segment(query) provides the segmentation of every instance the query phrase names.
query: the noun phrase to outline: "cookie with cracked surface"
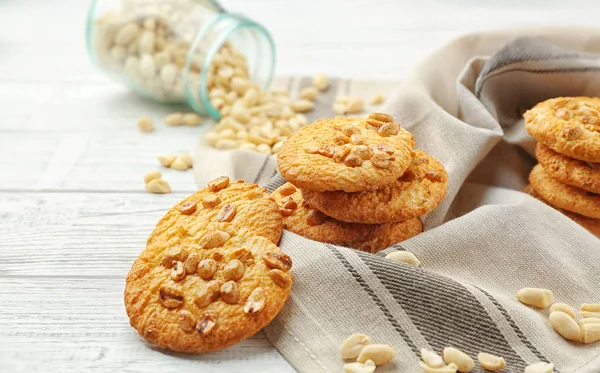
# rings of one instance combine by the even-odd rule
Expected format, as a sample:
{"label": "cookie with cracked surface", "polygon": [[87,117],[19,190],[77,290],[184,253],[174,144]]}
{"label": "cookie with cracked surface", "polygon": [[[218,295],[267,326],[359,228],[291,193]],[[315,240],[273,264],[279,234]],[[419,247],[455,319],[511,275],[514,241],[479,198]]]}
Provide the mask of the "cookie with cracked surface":
{"label": "cookie with cracked surface", "polygon": [[539,103],[524,114],[526,129],[535,139],[557,152],[576,159],[596,163],[600,162],[600,98],[582,97],[558,97]]}
{"label": "cookie with cracked surface", "polygon": [[390,115],[375,112],[367,118],[348,118],[322,119],[297,131],[285,141],[281,150],[277,155],[278,168],[284,178],[299,187],[322,192],[338,190],[349,192],[372,190],[390,183],[402,175],[411,162],[414,143],[413,136],[398,125]]}
{"label": "cookie with cracked surface", "polygon": [[598,194],[600,193],[600,163],[591,163],[571,158],[556,152],[541,143],[537,143],[535,154],[538,161],[549,175],[558,180],[566,184]]}
{"label": "cookie with cracked surface", "polygon": [[363,251],[374,253],[382,250],[392,245],[414,236],[422,232],[422,224],[420,219],[411,219],[401,223],[381,224],[359,224],[342,222],[327,216],[320,212],[309,207],[305,202],[300,191],[290,183],[286,183],[273,192],[273,197],[281,207],[285,228],[292,232],[316,241],[351,247]]}
{"label": "cookie with cracked surface", "polygon": [[410,166],[398,180],[375,191],[348,193],[339,191],[323,192],[318,192],[302,189],[303,196],[309,205],[334,218],[343,221],[353,223],[378,224],[403,221],[424,215],[437,207],[446,195],[447,189],[448,176],[443,165],[426,153],[415,149],[415,154]]}
{"label": "cookie with cracked surface", "polygon": [[553,178],[546,172],[542,166],[538,164],[532,170],[529,176],[529,182],[540,197],[554,207],[564,209],[591,218],[600,218],[600,195],[585,191],[563,183]]}
{"label": "cookie with cracked surface", "polygon": [[[269,323],[280,311],[289,295],[293,279],[290,269],[292,264],[291,258],[269,240],[259,236],[239,236],[231,237],[224,231],[212,230],[199,237],[197,244],[179,245],[172,239],[173,230],[160,233],[155,230],[146,249],[134,263],[127,277],[124,297],[126,310],[131,324],[144,339],[160,348],[189,353],[201,353],[215,351],[231,346],[253,335]],[[208,236],[209,245],[199,244]]]}
{"label": "cookie with cracked surface", "polygon": [[209,229],[214,226],[226,231],[231,235],[255,235],[265,237],[277,244],[281,236],[283,228],[282,217],[276,204],[265,189],[255,184],[244,183],[243,181],[231,182],[228,177],[220,177],[209,182],[207,188],[202,189],[181,201],[168,211],[158,223],[155,229],[157,233],[150,236],[148,243],[164,234],[168,235],[173,240],[179,242],[183,245],[195,245],[200,237]]}
{"label": "cookie with cracked surface", "polygon": [[580,225],[591,233],[600,239],[600,219],[596,219],[583,216],[563,209],[557,208],[551,205],[540,196],[531,185],[527,185],[524,192],[554,208]]}

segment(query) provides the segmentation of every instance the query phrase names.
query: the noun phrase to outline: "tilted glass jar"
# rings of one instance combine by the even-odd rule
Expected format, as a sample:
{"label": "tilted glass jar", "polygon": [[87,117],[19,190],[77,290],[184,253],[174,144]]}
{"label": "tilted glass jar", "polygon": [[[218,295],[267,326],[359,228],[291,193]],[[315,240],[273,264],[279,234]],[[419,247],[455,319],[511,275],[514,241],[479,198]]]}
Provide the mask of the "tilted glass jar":
{"label": "tilted glass jar", "polygon": [[268,88],[273,74],[275,63],[275,46],[270,34],[263,26],[238,14],[226,12],[216,1],[206,0],[94,0],[89,11],[86,32],[88,53],[95,64],[114,79],[125,84],[142,95],[163,102],[186,102],[199,113],[220,118],[219,108],[210,99],[210,91],[217,90],[235,93],[237,83],[250,81],[263,89]]}

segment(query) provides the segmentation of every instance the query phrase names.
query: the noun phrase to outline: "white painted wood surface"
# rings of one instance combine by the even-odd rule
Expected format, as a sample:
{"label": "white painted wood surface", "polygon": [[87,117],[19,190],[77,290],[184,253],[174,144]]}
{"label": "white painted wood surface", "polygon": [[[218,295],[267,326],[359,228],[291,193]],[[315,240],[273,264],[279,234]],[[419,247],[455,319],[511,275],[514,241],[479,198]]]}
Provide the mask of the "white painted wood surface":
{"label": "white painted wood surface", "polygon": [[[173,109],[142,100],[93,69],[85,54],[83,30],[88,0],[53,1],[7,0],[0,2],[0,256],[0,372],[293,372],[293,368],[278,354],[262,333],[236,346],[217,353],[193,357],[161,352],[144,343],[128,325],[122,298],[125,275],[156,222],[169,206],[196,189],[191,172],[163,171],[175,193],[159,196],[143,192],[142,174],[157,167],[155,154],[191,150],[198,140],[198,128],[168,128],[158,123],[157,131],[150,135],[138,133],[134,123],[140,115],[149,115],[157,120]],[[597,1],[516,1],[441,0],[401,1],[334,0],[329,1],[227,0],[223,4],[266,25],[272,31],[278,47],[278,74],[293,75],[321,72],[344,77],[397,80],[418,60],[457,35],[471,31],[502,27],[548,25],[596,25],[599,6]]]}

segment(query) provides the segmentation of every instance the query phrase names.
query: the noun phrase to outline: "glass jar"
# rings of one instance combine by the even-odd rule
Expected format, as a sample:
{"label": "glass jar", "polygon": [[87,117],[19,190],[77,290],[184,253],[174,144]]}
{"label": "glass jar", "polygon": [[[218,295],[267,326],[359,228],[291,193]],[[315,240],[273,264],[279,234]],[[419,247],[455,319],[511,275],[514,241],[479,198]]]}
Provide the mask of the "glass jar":
{"label": "glass jar", "polygon": [[225,94],[239,90],[235,85],[252,84],[258,88],[267,89],[271,81],[275,63],[275,47],[270,33],[261,25],[240,15],[227,12],[216,1],[206,0],[94,0],[89,11],[86,32],[88,53],[93,62],[110,76],[142,95],[161,102],[172,103],[187,102],[197,112],[220,119],[219,103],[211,99],[210,91],[217,90]]}

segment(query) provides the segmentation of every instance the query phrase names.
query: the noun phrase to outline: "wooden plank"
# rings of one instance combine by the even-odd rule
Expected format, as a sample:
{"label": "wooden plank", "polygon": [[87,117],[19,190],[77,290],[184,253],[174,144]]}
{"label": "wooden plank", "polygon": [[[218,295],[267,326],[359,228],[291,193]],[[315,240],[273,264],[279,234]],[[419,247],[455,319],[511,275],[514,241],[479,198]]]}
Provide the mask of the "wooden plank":
{"label": "wooden plank", "polygon": [[144,342],[130,326],[123,305],[123,280],[37,278],[33,279],[14,279],[0,278],[0,296],[3,300],[0,324],[5,326],[0,329],[0,351],[1,371],[12,372],[28,371],[59,372],[149,372],[159,370],[164,373],[197,372],[295,372],[271,345],[262,332],[236,346],[214,353],[199,355],[187,355],[161,351]]}

